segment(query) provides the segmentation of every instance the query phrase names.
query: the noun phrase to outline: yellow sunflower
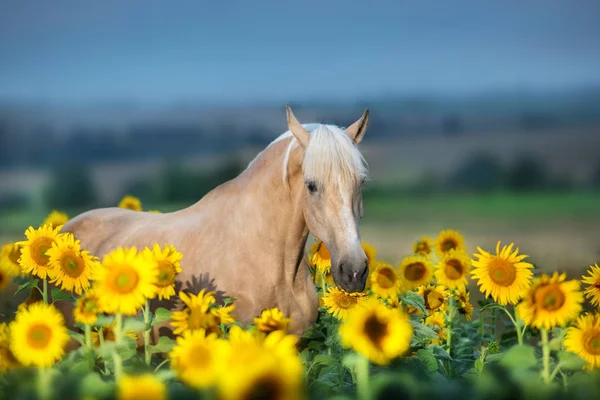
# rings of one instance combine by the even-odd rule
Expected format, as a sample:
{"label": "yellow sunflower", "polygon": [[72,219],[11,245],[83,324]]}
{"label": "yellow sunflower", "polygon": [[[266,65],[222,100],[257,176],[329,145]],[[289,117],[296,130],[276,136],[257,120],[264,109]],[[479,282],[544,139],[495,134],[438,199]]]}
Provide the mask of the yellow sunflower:
{"label": "yellow sunflower", "polygon": [[135,211],[142,211],[142,205],[140,200],[136,197],[128,195],[125,195],[121,200],[118,205],[119,208],[123,208]]}
{"label": "yellow sunflower", "polygon": [[40,226],[48,225],[52,228],[58,227],[63,225],[67,223],[69,219],[67,214],[56,210],[52,210],[52,211],[46,218],[42,223]]}
{"label": "yellow sunflower", "polygon": [[222,351],[223,347],[227,344],[224,340],[217,338],[216,334],[212,333],[208,333],[203,329],[199,329],[194,331],[185,331],[182,336],[177,337],[176,344],[169,354],[171,362],[171,367],[176,373],[179,379],[191,387],[201,390],[212,386],[216,381],[217,377],[221,371],[220,364],[223,358]]}
{"label": "yellow sunflower", "polygon": [[425,306],[429,313],[432,313],[438,310],[443,311],[447,309],[447,301],[450,296],[450,293],[446,287],[442,285],[430,285],[423,285],[418,288],[416,293],[423,297]]}
{"label": "yellow sunflower", "polygon": [[451,250],[455,250],[459,252],[465,252],[466,250],[463,237],[456,231],[450,229],[441,231],[438,236],[435,240],[435,250],[438,257],[442,258],[444,254],[445,254]]}
{"label": "yellow sunflower", "polygon": [[401,290],[402,283],[395,269],[389,264],[379,261],[375,261],[373,267],[372,271],[369,277],[371,282],[371,289],[374,293],[383,298],[392,298],[397,296]]}
{"label": "yellow sunflower", "polygon": [[535,279],[529,291],[521,303],[517,304],[517,314],[524,321],[526,325],[538,328],[550,329],[557,326],[564,326],[570,321],[578,317],[582,309],[583,295],[579,290],[580,282],[575,280],[565,281],[567,274],[559,274],[555,271],[551,277],[545,274]]}
{"label": "yellow sunflower", "polygon": [[586,361],[588,369],[600,368],[600,314],[585,314],[578,318],[574,326],[568,327],[564,342],[566,350],[578,355]]}
{"label": "yellow sunflower", "polygon": [[21,275],[21,268],[19,262],[19,258],[21,257],[22,243],[11,243],[3,246],[0,252],[0,269],[1,269],[11,276],[14,277]]}
{"label": "yellow sunflower", "polygon": [[46,279],[48,271],[51,267],[49,255],[47,253],[52,247],[55,242],[60,239],[60,231],[63,226],[52,228],[46,225],[36,229],[29,227],[25,233],[27,240],[19,243],[22,243],[21,257],[19,261],[23,272],[29,274],[29,273],[42,279]]}
{"label": "yellow sunflower", "polygon": [[206,292],[206,289],[202,289],[197,295],[180,292],[179,296],[185,306],[183,310],[173,312],[170,325],[174,328],[173,333],[177,335],[189,330],[202,330],[209,333],[222,334],[220,324],[228,324],[234,321],[230,314],[235,308],[233,304],[222,307],[216,305],[215,292]]}
{"label": "yellow sunflower", "polygon": [[523,260],[529,256],[520,254],[518,248],[513,251],[513,243],[500,249],[500,242],[498,242],[496,248],[496,254],[491,254],[478,247],[479,254],[473,254],[479,260],[473,260],[472,264],[475,269],[471,272],[473,279],[478,279],[477,284],[486,297],[491,295],[494,301],[501,305],[511,304],[515,305],[524,296],[531,285],[531,280],[533,276],[533,265]]}
{"label": "yellow sunflower", "polygon": [[[100,328],[101,327],[94,327],[91,333],[91,338],[92,344],[96,347],[101,346],[103,342],[115,342],[116,340],[115,331],[114,333],[115,320],[110,325],[104,325]],[[126,332],[122,332],[122,337],[128,337],[136,340],[139,338],[135,332],[128,331]],[[100,337],[100,332],[102,335],[102,340]]]}
{"label": "yellow sunflower", "polygon": [[7,371],[18,367],[19,363],[12,353],[10,349],[10,331],[9,326],[5,321],[0,324],[0,372],[3,373]]}
{"label": "yellow sunflower", "polygon": [[355,308],[362,306],[367,298],[367,294],[363,292],[352,293],[348,293],[335,287],[330,287],[324,297],[322,297],[324,306],[326,307],[328,312],[338,319],[345,319],[350,311]]}
{"label": "yellow sunflower", "polygon": [[102,263],[96,270],[95,283],[95,288],[99,298],[101,310],[109,314],[120,313],[126,315],[135,315],[145,304],[147,298],[152,298],[155,294],[157,289],[155,285],[158,273],[157,269],[152,267],[137,249],[133,248],[118,248],[104,256]]}
{"label": "yellow sunflower", "polygon": [[361,242],[364,253],[367,257],[369,264],[370,265],[375,262],[376,258],[376,248],[367,242],[363,241]]}
{"label": "yellow sunflower", "polygon": [[470,321],[474,310],[473,306],[470,302],[470,294],[466,287],[459,287],[456,292],[456,299],[458,302],[458,309],[460,314],[464,315],[467,321]]}
{"label": "yellow sunflower", "polygon": [[424,321],[426,325],[430,325],[434,326],[438,328],[437,333],[440,339],[431,339],[431,343],[440,344],[447,339],[446,326],[446,320],[445,316],[443,312],[438,311],[429,315]]}
{"label": "yellow sunflower", "polygon": [[0,292],[3,292],[10,284],[12,280],[12,277],[5,272],[1,267],[0,269]]}
{"label": "yellow sunflower", "polygon": [[444,285],[450,289],[454,289],[468,285],[467,279],[471,264],[471,260],[466,253],[450,250],[444,254],[436,268],[435,275],[437,283]]}
{"label": "yellow sunflower", "polygon": [[63,356],[65,347],[69,341],[69,336],[63,316],[53,305],[46,305],[42,303],[34,303],[24,310],[17,312],[15,320],[10,325],[10,334],[11,340],[10,349],[19,362],[25,366],[47,367],[52,365]]}
{"label": "yellow sunflower", "polygon": [[124,375],[118,382],[116,392],[116,400],[163,400],[167,399],[167,389],[164,383],[156,378],[154,375],[147,373],[146,374],[134,375]]}
{"label": "yellow sunflower", "polygon": [[369,298],[364,307],[360,307],[353,310],[339,328],[342,346],[353,349],[378,365],[387,365],[391,360],[400,356],[408,350],[413,333],[413,329],[408,317],[401,309],[390,309],[374,298]]}
{"label": "yellow sunflower", "polygon": [[176,250],[174,246],[166,244],[162,250],[158,244],[154,244],[153,249],[145,248],[144,251],[144,255],[158,270],[158,275],[156,284],[157,288],[157,295],[159,300],[168,299],[175,295],[175,282],[177,274],[181,273],[182,270],[181,265],[182,254]]}
{"label": "yellow sunflower", "polygon": [[293,335],[287,335],[282,331],[275,331],[266,336],[258,337],[249,334],[234,326],[230,340],[223,353],[223,364],[226,370],[218,375],[218,387],[219,397],[225,400],[231,400],[261,398],[294,400],[303,398],[303,368],[296,349],[297,338]]}
{"label": "yellow sunflower", "polygon": [[89,291],[78,299],[73,310],[73,314],[75,321],[81,324],[86,324],[90,325],[95,323],[98,317],[99,309],[99,297],[95,291]]}
{"label": "yellow sunflower", "polygon": [[600,267],[596,264],[592,265],[594,266],[590,266],[590,270],[588,272],[589,276],[583,276],[582,279],[583,283],[588,285],[584,292],[585,296],[589,299],[591,304],[594,306],[600,306]]}
{"label": "yellow sunflower", "polygon": [[64,233],[59,241],[58,239],[47,252],[50,259],[49,263],[51,267],[48,272],[51,283],[59,285],[61,290],[68,291],[74,291],[80,296],[83,291],[87,291],[91,285],[90,281],[93,277],[94,269],[98,268],[98,259],[87,251],[81,249],[79,240],[75,240],[73,234],[69,233]]}
{"label": "yellow sunflower", "polygon": [[321,240],[317,240],[317,243],[312,245],[309,254],[309,264],[315,268],[320,274],[327,275],[331,270],[331,258],[330,254],[325,245]]}
{"label": "yellow sunflower", "polygon": [[413,248],[413,252],[418,255],[425,256],[429,256],[432,252],[433,244],[431,239],[427,236],[423,236],[422,238],[415,243],[414,242]]}
{"label": "yellow sunflower", "polygon": [[431,262],[426,257],[418,255],[413,255],[404,258],[399,266],[399,274],[402,286],[404,290],[411,290],[421,285],[427,284],[431,280],[433,275]]}
{"label": "yellow sunflower", "polygon": [[283,331],[287,331],[291,318],[286,318],[283,312],[277,308],[271,308],[263,310],[260,316],[254,318],[254,322],[256,329],[264,333],[268,333],[279,330]]}

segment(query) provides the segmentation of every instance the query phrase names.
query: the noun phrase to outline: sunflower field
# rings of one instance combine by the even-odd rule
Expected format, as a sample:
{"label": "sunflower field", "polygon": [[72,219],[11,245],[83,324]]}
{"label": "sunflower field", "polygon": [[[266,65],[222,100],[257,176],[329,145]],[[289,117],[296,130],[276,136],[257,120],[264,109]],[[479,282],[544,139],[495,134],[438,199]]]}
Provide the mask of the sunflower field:
{"label": "sunflower field", "polygon": [[[142,249],[117,247],[100,259],[82,248],[76,237],[60,230],[69,217],[55,210],[37,227],[29,227],[20,241],[3,245],[0,257],[0,288],[5,296],[9,282],[17,283],[17,292],[31,293],[28,299],[2,315],[0,326],[0,397],[10,399],[351,399],[370,400],[390,398],[439,399],[589,399],[600,392],[600,267],[593,264],[580,280],[568,280],[564,272],[540,273],[513,242],[469,254],[459,232],[448,229],[433,238],[423,237],[415,241],[412,252],[394,265],[377,258],[376,247],[362,243],[370,262],[368,284],[363,293],[347,293],[337,288],[332,279],[330,255],[322,242],[313,243],[306,257],[319,295],[319,320],[300,337],[287,333],[290,319],[276,308],[263,310],[248,327],[234,320],[235,299],[229,298],[218,305],[213,292],[175,292],[175,282],[185,255],[169,244]],[[176,298],[184,305],[180,311],[159,308],[151,312],[150,302]],[[68,328],[65,316],[59,311],[60,303],[72,302],[74,328]],[[154,327],[170,325],[174,336],[150,340]],[[140,200],[127,196],[118,206],[142,211]]]}

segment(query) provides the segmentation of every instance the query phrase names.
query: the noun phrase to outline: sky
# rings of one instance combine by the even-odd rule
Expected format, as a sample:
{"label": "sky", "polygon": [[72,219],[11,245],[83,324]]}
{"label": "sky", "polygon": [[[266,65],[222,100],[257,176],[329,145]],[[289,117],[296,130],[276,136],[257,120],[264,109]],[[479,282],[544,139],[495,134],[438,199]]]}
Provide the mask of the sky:
{"label": "sky", "polygon": [[594,0],[410,1],[347,0],[209,1],[104,0],[100,1],[62,0],[1,0],[0,5],[0,100],[39,100],[55,102],[82,102],[129,100],[144,102],[199,101],[249,101],[279,99],[290,101],[302,98],[359,98],[366,96],[424,93],[445,94],[467,93],[499,89],[584,87],[600,84],[600,3]]}

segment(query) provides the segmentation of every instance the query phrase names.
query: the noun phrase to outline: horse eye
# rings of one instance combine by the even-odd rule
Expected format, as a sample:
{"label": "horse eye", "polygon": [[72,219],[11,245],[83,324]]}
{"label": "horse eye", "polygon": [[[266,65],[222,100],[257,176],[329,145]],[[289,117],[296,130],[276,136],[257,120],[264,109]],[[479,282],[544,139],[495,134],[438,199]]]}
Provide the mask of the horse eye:
{"label": "horse eye", "polygon": [[307,187],[310,193],[312,193],[316,192],[317,188],[314,182],[308,182],[307,185]]}

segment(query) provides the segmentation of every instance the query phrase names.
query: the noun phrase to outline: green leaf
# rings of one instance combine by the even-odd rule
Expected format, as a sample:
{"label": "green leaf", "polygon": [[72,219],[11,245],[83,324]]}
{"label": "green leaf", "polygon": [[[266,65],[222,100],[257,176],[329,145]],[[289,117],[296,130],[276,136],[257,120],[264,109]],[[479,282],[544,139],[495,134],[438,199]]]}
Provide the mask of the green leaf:
{"label": "green leaf", "polygon": [[423,363],[429,372],[434,372],[438,370],[438,364],[437,360],[432,352],[428,350],[424,349],[419,349],[416,353],[416,357]]}
{"label": "green leaf", "polygon": [[166,369],[155,373],[155,377],[160,380],[164,382],[171,380],[176,378],[176,374],[174,370],[170,369]]}
{"label": "green leaf", "polygon": [[15,290],[15,295],[16,295],[21,292],[30,287],[38,287],[38,285],[39,279],[33,279],[33,280],[26,282],[18,286],[16,292]]}
{"label": "green leaf", "polygon": [[226,297],[223,302],[223,305],[226,306],[229,304],[230,304],[236,301],[238,299],[230,297]]}
{"label": "green leaf", "polygon": [[154,314],[154,318],[152,322],[152,326],[159,324],[168,320],[171,318],[172,312],[166,309],[161,307],[156,309]]}
{"label": "green leaf", "polygon": [[111,359],[112,357],[113,352],[117,350],[117,346],[115,342],[109,341],[105,341],[103,345],[99,346],[96,350],[99,356],[100,356],[105,359]]}
{"label": "green leaf", "polygon": [[78,374],[82,375],[88,373],[86,372],[90,372],[90,364],[89,360],[85,359],[80,359],[72,365],[69,369],[69,373],[72,374]]}
{"label": "green leaf", "polygon": [[499,362],[503,366],[509,369],[526,369],[531,368],[536,366],[538,361],[536,357],[535,350],[532,346],[526,345],[517,345],[514,346],[504,353]]}
{"label": "green leaf", "polygon": [[313,364],[330,365],[337,362],[336,361],[336,360],[330,356],[326,354],[319,354],[315,356],[313,360]]}
{"label": "green leaf", "polygon": [[73,296],[69,293],[63,291],[55,287],[56,288],[52,288],[51,293],[53,303],[57,302],[58,301],[65,301],[74,302],[74,300]]}
{"label": "green leaf", "polygon": [[130,337],[124,337],[123,342],[116,348],[121,356],[122,360],[124,361],[128,360],[137,354],[137,340]]}
{"label": "green leaf", "polygon": [[70,337],[74,339],[80,344],[83,346],[85,346],[85,336],[77,332],[70,330],[68,332]]}
{"label": "green leaf", "polygon": [[161,336],[158,341],[156,345],[152,346],[152,345],[148,347],[150,347],[150,351],[152,354],[159,353],[167,353],[171,351],[174,346],[174,345],[173,341],[169,338],[165,336]]}
{"label": "green leaf", "polygon": [[500,360],[504,355],[504,353],[497,353],[489,355],[486,358],[486,362],[496,362]]}
{"label": "green leaf", "polygon": [[127,333],[131,332],[135,333],[144,331],[146,327],[146,324],[142,321],[138,319],[134,318],[126,318],[123,325],[123,332],[127,332]]}
{"label": "green leaf", "polygon": [[414,330],[414,334],[417,338],[422,339],[436,339],[439,337],[437,332],[430,327],[427,326],[418,322],[412,321],[411,320],[411,324],[413,325]]}
{"label": "green leaf", "polygon": [[111,315],[98,315],[98,319],[97,320],[92,326],[97,327],[111,326],[113,322],[115,317]]}
{"label": "green leaf", "polygon": [[586,361],[579,356],[575,354],[568,352],[558,352],[558,356],[559,362],[561,368],[567,370],[580,370],[586,365]]}
{"label": "green leaf", "polygon": [[108,398],[112,394],[113,390],[113,383],[104,381],[98,373],[90,373],[84,377],[81,381],[79,388],[79,398]]}
{"label": "green leaf", "polygon": [[414,307],[418,310],[423,314],[426,316],[427,312],[425,308],[424,301],[423,297],[422,297],[416,293],[411,291],[407,291],[405,295],[405,296],[402,297],[402,301],[405,305],[409,305]]}

